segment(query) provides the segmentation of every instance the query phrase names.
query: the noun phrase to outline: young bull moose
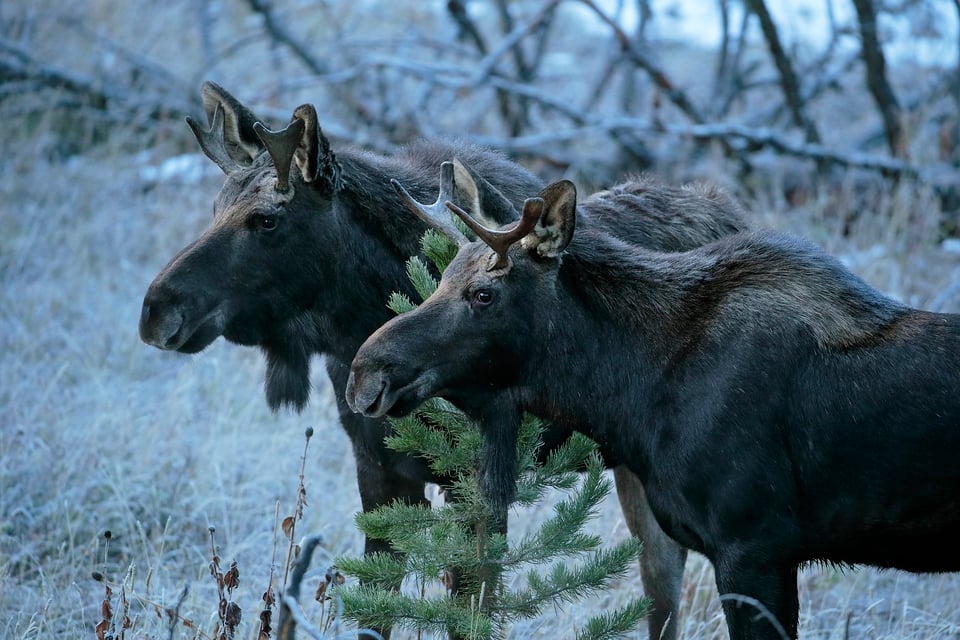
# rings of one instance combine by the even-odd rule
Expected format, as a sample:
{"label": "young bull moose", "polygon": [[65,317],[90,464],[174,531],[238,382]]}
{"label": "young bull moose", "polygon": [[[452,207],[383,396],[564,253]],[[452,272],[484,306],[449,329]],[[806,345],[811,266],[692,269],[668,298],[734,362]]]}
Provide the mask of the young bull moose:
{"label": "young bull moose", "polygon": [[349,406],[369,416],[402,415],[430,396],[443,395],[481,423],[487,448],[482,480],[492,503],[505,509],[515,485],[514,440],[521,410],[576,428],[596,439],[608,463],[624,464],[640,478],[656,518],[671,537],[708,557],[713,564],[732,640],[796,637],[798,621],[797,567],[807,562],[858,563],[923,572],[960,570],[960,391],[960,316],[919,311],[889,300],[805,241],[771,232],[740,233],[684,253],[657,253],[626,244],[599,229],[575,228],[576,196],[572,183],[560,181],[525,203],[522,220],[500,231],[488,230],[456,206],[451,206],[482,240],[462,247],[437,289],[418,309],[391,320],[368,339],[355,356],[347,389]]}
{"label": "young bull moose", "polygon": [[[251,111],[216,84],[206,83],[202,93],[210,128],[206,131],[191,119],[190,125],[204,151],[227,175],[216,202],[213,225],[165,266],[145,293],[139,333],[147,344],[188,354],[200,351],[221,335],[237,344],[260,347],[267,359],[265,394],[272,409],[287,405],[302,410],[309,397],[311,356],[322,354],[340,406],[340,419],[352,442],[363,509],[368,511],[397,499],[411,503],[424,502],[424,482],[446,484],[419,459],[389,451],[382,442],[390,427],[385,420],[364,418],[349,411],[343,400],[350,361],[365,338],[392,316],[384,304],[393,290],[415,295],[403,267],[408,257],[419,252],[418,241],[428,225],[412,214],[387,179],[396,175],[421,199],[438,190],[437,164],[457,156],[463,163],[445,166],[444,197],[474,209],[491,211],[496,223],[512,221],[523,198],[543,184],[525,169],[488,150],[460,145],[423,143],[391,158],[347,148],[334,153],[318,125],[315,109],[307,104],[296,109],[289,127],[278,133],[266,129]],[[629,183],[597,196],[596,224],[629,241],[664,249],[690,248],[745,227],[739,208],[721,193],[671,188],[643,181]],[[668,616],[675,618],[685,552],[665,536],[650,513],[641,486],[629,471],[616,469],[618,491],[630,530],[647,543],[640,566],[645,585],[657,608],[650,625],[651,636],[657,639]],[[387,551],[382,541],[367,539],[364,552]],[[557,426],[547,436],[560,443],[571,430]],[[673,638],[675,624],[663,637]]]}

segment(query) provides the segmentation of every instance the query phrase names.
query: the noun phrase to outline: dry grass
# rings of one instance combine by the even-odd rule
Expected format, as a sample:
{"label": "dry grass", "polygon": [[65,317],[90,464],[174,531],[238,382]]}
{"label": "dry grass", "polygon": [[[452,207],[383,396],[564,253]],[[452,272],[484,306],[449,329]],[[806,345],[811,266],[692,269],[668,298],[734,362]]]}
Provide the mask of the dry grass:
{"label": "dry grass", "polygon": [[[219,342],[194,358],[163,353],[139,343],[136,327],[142,293],[157,270],[206,224],[211,201],[221,181],[214,174],[197,184],[146,184],[127,156],[104,149],[60,166],[23,158],[0,177],[2,237],[0,241],[0,359],[0,449],[0,575],[5,586],[0,597],[0,636],[14,640],[92,638],[104,590],[90,575],[95,570],[124,585],[133,624],[127,638],[166,637],[167,624],[149,603],[174,606],[185,584],[191,588],[179,612],[210,635],[216,622],[218,596],[208,568],[211,555],[208,528],[213,525],[224,568],[236,559],[241,577],[235,597],[245,611],[239,637],[254,637],[261,593],[268,587],[277,499],[283,516],[294,508],[304,427],[317,428],[307,459],[308,506],[300,532],[324,534],[323,552],[310,579],[316,581],[332,554],[361,552],[362,542],[351,521],[359,507],[351,449],[338,425],[324,377],[316,375],[313,401],[305,415],[269,414],[261,395],[263,364],[257,352]],[[804,638],[841,638],[848,621],[854,638],[935,638],[960,634],[960,583],[955,576],[917,576],[861,569],[847,574],[818,568],[806,571],[801,581]],[[803,231],[843,257],[872,283],[920,306],[930,306],[950,284],[960,282],[960,257],[941,251],[928,224],[910,218],[930,204],[922,193],[892,195],[884,205],[895,227],[862,218],[855,242],[840,237],[820,201],[792,210],[769,208],[761,217],[766,224]],[[721,638],[725,633],[708,563],[698,556],[690,559],[684,599],[684,638]],[[555,638],[576,625],[582,614],[572,607],[515,629],[511,637]],[[627,535],[613,497],[593,526],[607,540]],[[613,606],[641,588],[636,574],[601,601],[583,605],[592,609]],[[514,519],[514,535],[537,523],[549,504]],[[938,302],[946,310],[958,310],[960,295]]]}

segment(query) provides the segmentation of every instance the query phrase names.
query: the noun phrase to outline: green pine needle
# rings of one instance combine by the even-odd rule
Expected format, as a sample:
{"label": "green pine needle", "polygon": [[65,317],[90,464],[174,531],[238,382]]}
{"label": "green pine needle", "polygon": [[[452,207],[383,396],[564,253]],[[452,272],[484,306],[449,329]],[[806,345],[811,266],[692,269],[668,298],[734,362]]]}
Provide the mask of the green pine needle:
{"label": "green pine needle", "polygon": [[418,256],[413,256],[406,262],[406,268],[409,279],[422,300],[426,300],[437,288],[438,282],[433,276],[428,267]]}
{"label": "green pine needle", "polygon": [[408,572],[408,567],[403,559],[388,553],[376,553],[357,558],[345,557],[335,558],[335,565],[340,571],[357,579],[372,588],[391,590],[399,588]]}
{"label": "green pine needle", "polygon": [[[457,254],[459,247],[455,242],[446,235],[435,230],[428,230],[421,238],[421,248],[424,254],[434,265],[439,272],[443,273],[449,264]],[[458,222],[460,218],[455,218]]]}
{"label": "green pine needle", "polygon": [[399,315],[414,310],[417,306],[404,294],[397,292],[392,292],[388,299],[387,307],[396,314]]}
{"label": "green pine needle", "polygon": [[650,599],[643,598],[630,601],[626,606],[609,613],[605,613],[592,617],[582,629],[578,631],[575,640],[612,640],[623,637],[636,629],[640,621],[648,615],[650,610]]}
{"label": "green pine needle", "polygon": [[451,213],[452,220],[456,228],[467,238],[471,240],[475,240],[476,236],[472,230],[456,215]]}
{"label": "green pine needle", "polygon": [[414,598],[395,591],[386,591],[365,586],[353,585],[337,588],[336,595],[342,600],[344,618],[357,620],[370,626],[385,625],[442,635],[449,629],[468,640],[489,640],[497,636],[497,631],[493,621],[476,609],[463,606],[459,601],[447,598]]}

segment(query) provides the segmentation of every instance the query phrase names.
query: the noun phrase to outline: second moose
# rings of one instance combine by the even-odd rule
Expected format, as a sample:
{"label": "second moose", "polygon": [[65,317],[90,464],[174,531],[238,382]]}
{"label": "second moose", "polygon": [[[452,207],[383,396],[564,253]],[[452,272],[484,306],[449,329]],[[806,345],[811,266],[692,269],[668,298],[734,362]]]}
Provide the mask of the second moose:
{"label": "second moose", "polygon": [[816,248],[799,239],[770,232],[740,233],[685,253],[659,253],[628,245],[590,226],[574,233],[577,207],[574,185],[562,180],[526,202],[521,220],[500,231],[487,230],[461,210],[455,211],[482,240],[462,247],[434,294],[416,310],[389,321],[364,343],[353,362],[346,398],[354,410],[372,416],[404,414],[429,397],[442,394],[479,422],[484,432],[486,468],[481,480],[492,504],[506,510],[515,484],[515,436],[522,411],[575,426],[596,440],[608,464],[624,464],[641,478],[656,518],[671,537],[711,559],[732,640],[796,638],[798,622],[797,569],[806,562],[865,564],[916,571],[960,571],[960,464],[960,316],[919,311],[887,299]]}

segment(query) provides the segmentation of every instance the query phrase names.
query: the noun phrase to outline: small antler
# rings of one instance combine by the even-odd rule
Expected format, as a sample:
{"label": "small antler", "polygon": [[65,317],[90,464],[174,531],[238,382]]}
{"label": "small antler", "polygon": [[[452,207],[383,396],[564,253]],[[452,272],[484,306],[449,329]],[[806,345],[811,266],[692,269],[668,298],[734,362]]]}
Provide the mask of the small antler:
{"label": "small antler", "polygon": [[493,230],[485,227],[468,213],[450,201],[445,202],[446,207],[454,213],[486,244],[498,255],[497,261],[488,267],[488,271],[506,268],[510,264],[507,253],[510,247],[533,231],[542,214],[546,202],[541,197],[527,198],[524,203],[521,219],[500,230]]}
{"label": "small antler", "polygon": [[391,179],[391,183],[406,206],[430,228],[437,230],[443,233],[459,245],[466,244],[467,238],[449,220],[449,215],[444,203],[454,198],[454,166],[452,162],[446,161],[441,164],[440,189],[437,200],[431,206],[416,201],[407,190],[396,179]]}
{"label": "small antler", "polygon": [[294,155],[302,139],[306,125],[302,119],[294,118],[287,127],[279,131],[272,131],[259,122],[254,123],[253,127],[256,133],[267,149],[274,163],[277,174],[276,191],[283,193],[289,189],[289,174]]}
{"label": "small antler", "polygon": [[231,156],[228,151],[225,139],[225,112],[223,106],[218,104],[215,109],[212,117],[209,130],[204,130],[200,124],[190,116],[186,116],[186,121],[197,139],[205,155],[213,161],[227,174],[242,169],[243,165]]}

